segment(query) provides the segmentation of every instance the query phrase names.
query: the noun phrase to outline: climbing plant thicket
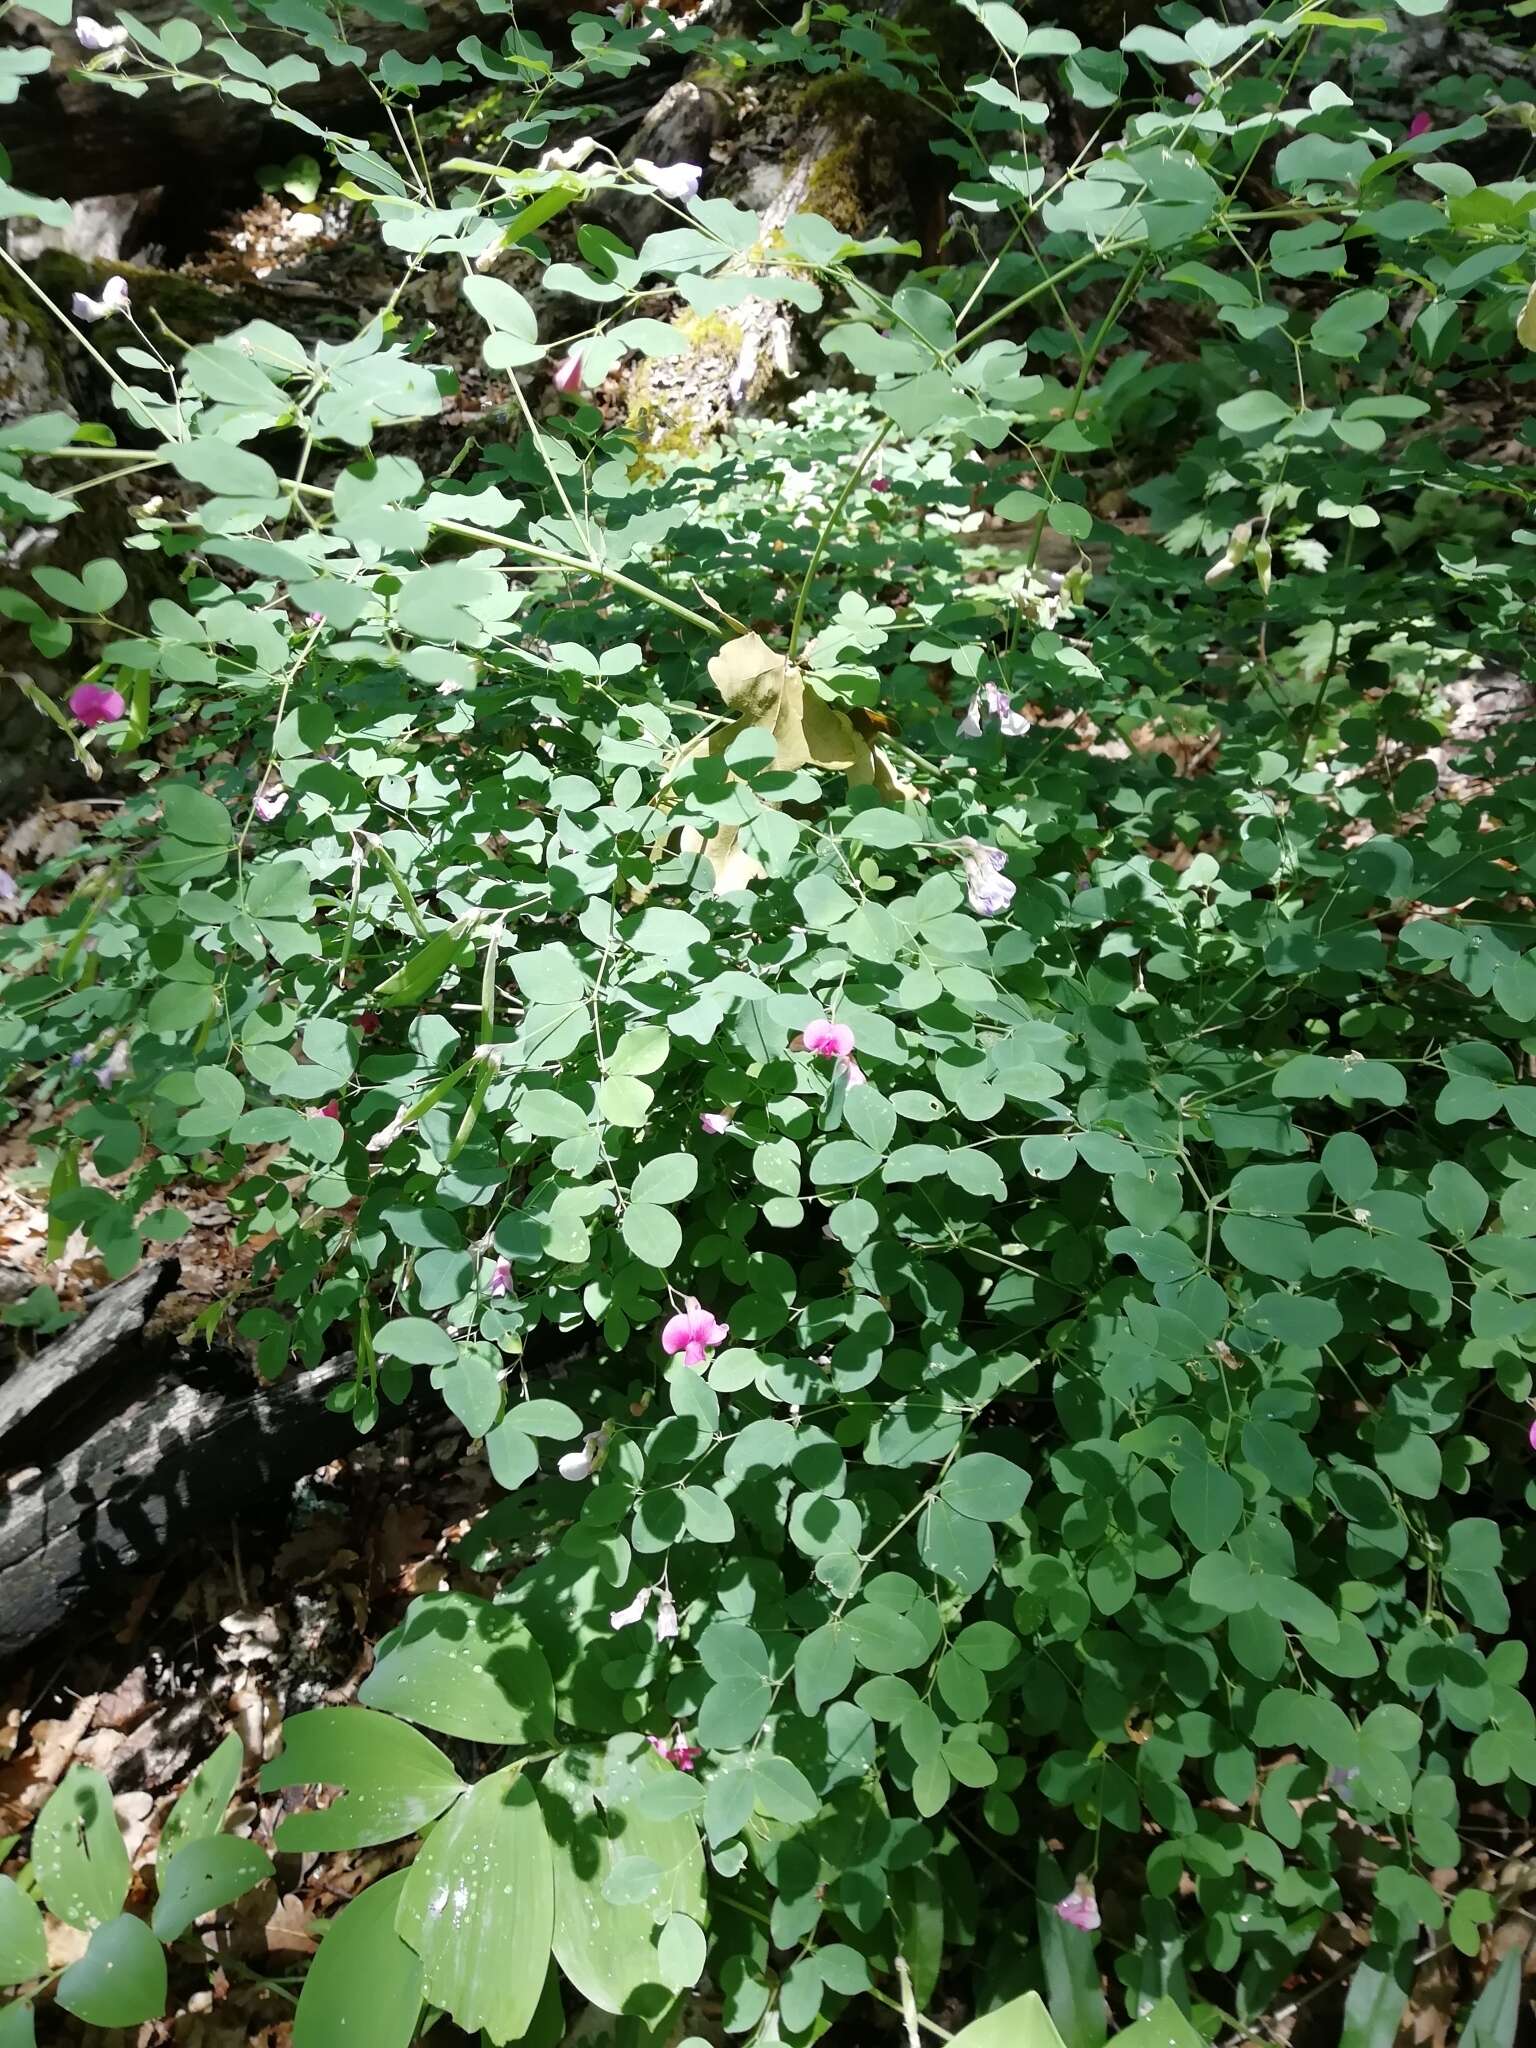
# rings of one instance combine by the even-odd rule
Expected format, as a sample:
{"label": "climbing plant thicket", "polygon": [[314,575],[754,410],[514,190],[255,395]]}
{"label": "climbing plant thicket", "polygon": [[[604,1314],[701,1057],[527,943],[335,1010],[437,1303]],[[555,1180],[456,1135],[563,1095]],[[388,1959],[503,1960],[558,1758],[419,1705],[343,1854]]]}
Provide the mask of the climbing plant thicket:
{"label": "climbing plant thicket", "polygon": [[[79,849],[25,878],[33,910],[3,931],[10,1101],[44,1105],[55,1241],[82,1230],[115,1276],[183,1233],[185,1190],[214,1182],[259,1250],[242,1300],[217,1305],[273,1377],[355,1350],[341,1402],[370,1431],[429,1380],[505,1494],[459,1548],[493,1594],[418,1599],[351,1706],[291,1719],[264,1783],[344,1789],[278,1828],[277,1847],[343,1851],[421,1834],[411,1866],[369,1886],[326,1932],[297,2008],[297,2048],[402,2048],[439,2011],[489,2042],[557,2043],[585,2000],[621,2043],[672,2041],[705,2006],[752,2045],[924,2028],[941,1987],[968,2043],[1192,2042],[1264,2012],[1340,1916],[1369,1933],[1343,2027],[1356,2048],[1390,2042],[1424,1942],[1473,1954],[1499,1910],[1459,1832],[1469,1799],[1530,1813],[1536,1734],[1508,1592],[1530,1570],[1531,1359],[1536,1350],[1536,793],[1527,725],[1449,753],[1447,686],[1521,661],[1536,583],[1527,425],[1535,235],[1518,85],[1447,75],[1408,120],[1391,83],[1435,4],[1291,6],[1228,22],[1177,3],[1106,49],[991,0],[902,22],[821,3],[756,38],[581,14],[552,52],[488,1],[455,66],[495,104],[476,155],[429,162],[401,111],[441,70],[385,56],[374,73],[389,147],[293,123],[400,264],[457,278],[507,405],[439,477],[411,454],[454,382],[396,300],[353,335],[309,346],[267,321],[183,349],[114,291],[66,316],[100,367],[106,428],[51,414],[0,432],[0,500],[19,520],[61,522],[106,477],[154,472],[126,554],[0,594],[46,654],[82,664],[68,726],[126,794]],[[952,189],[946,259],[803,212],[776,229],[692,179],[576,151],[583,84],[641,66],[668,43],[786,94],[851,79],[931,138]],[[55,1995],[83,2018],[128,2025],[161,2009],[162,1946],[270,1868],[259,1846],[218,1832],[239,1762],[223,1750],[177,1810],[152,1928],[131,1915],[104,1784],[72,1772],[0,1902],[15,1997],[0,2039],[25,2042],[42,1959],[32,1895],[94,1935]],[[794,309],[818,391],[698,452],[648,452],[585,397],[615,364],[666,357],[753,299]],[[230,23],[122,21],[104,90],[215,64],[226,91],[267,102],[350,55],[338,17],[256,0],[294,53],[266,62]],[[598,190],[672,190],[673,223],[634,249],[580,213]],[[1494,1976],[1464,2039],[1513,2039],[1518,1962]],[[169,563],[179,594],[134,604],[135,566]]]}

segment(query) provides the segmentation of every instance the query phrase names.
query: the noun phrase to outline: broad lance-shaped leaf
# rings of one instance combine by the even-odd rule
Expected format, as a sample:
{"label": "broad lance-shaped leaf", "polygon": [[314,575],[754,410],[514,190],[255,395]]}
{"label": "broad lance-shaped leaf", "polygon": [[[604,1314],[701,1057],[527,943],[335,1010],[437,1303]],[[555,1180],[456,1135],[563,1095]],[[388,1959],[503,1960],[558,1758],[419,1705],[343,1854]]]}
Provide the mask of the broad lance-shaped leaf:
{"label": "broad lance-shaped leaf", "polygon": [[44,1807],[33,1829],[32,1858],[42,1896],[51,1913],[77,1927],[89,1929],[114,1919],[121,1911],[131,1880],[130,1862],[113,1811],[110,1788],[102,1774],[78,1764],[69,1770]]}
{"label": "broad lance-shaped leaf", "polygon": [[[568,1978],[593,2004],[610,2013],[657,2018],[673,1997],[658,1946],[661,1934],[673,1914],[701,1922],[705,1916],[704,1863],[697,1828],[687,1814],[658,1819],[639,1811],[638,1800],[648,1783],[677,1777],[640,1736],[614,1736],[602,1750],[568,1750],[550,1766],[539,1789],[554,1850],[555,1957]],[[632,1903],[613,1903],[610,1882],[619,1864],[649,1868],[644,1896]]]}
{"label": "broad lance-shaped leaf", "polygon": [[519,1620],[506,1608],[468,1594],[436,1594],[412,1601],[401,1626],[382,1639],[374,1669],[359,1691],[363,1703],[441,1732],[477,1742],[523,1747],[551,1739],[554,1725],[554,1687],[548,1663]]}
{"label": "broad lance-shaped leaf", "polygon": [[243,1769],[244,1747],[238,1735],[231,1732],[196,1770],[168,1814],[156,1852],[157,1868],[164,1867],[186,1843],[217,1835]]}
{"label": "broad lance-shaped leaf", "polygon": [[55,1992],[59,2006],[95,2026],[119,2028],[136,2026],[163,2013],[167,1994],[167,1970],[164,1950],[147,1925],[133,1915],[122,1915],[99,1926],[93,1933],[85,1955],[63,1972]]}
{"label": "broad lance-shaped leaf", "polygon": [[371,1885],[325,1925],[321,1946],[307,1969],[294,2018],[292,2048],[408,2048],[415,2037],[422,1999],[422,1972],[419,1958],[395,1931],[395,1917],[408,1872],[398,1872]]}
{"label": "broad lance-shaped leaf", "polygon": [[291,1718],[283,1726],[283,1748],[262,1770],[260,1784],[264,1792],[299,1785],[335,1784],[345,1788],[345,1796],[322,1812],[290,1816],[279,1824],[274,1839],[279,1850],[332,1850],[372,1846],[415,1832],[444,1811],[465,1788],[450,1762],[428,1738],[393,1717],[362,1707],[320,1708]]}
{"label": "broad lance-shaped leaf", "polygon": [[1091,1935],[1061,1919],[1054,1907],[1070,1888],[1053,1858],[1043,1852],[1037,1863],[1037,1918],[1050,2014],[1067,2048],[1098,2048],[1108,2035],[1108,2017]]}
{"label": "broad lance-shaped leaf", "polygon": [[550,1842],[534,1788],[517,1764],[481,1780],[432,1831],[406,1877],[396,1915],[396,1930],[421,1958],[424,1996],[469,2033],[481,2027],[494,2048],[523,2036],[537,2008],[547,1975],[553,1920],[553,1874]]}
{"label": "broad lance-shaped leaf", "polygon": [[1065,2048],[1062,2039],[1037,1993],[1031,1991],[970,2023],[952,2038],[951,2048]]}
{"label": "broad lance-shaped leaf", "polygon": [[160,1895],[152,1917],[153,1932],[163,1942],[173,1942],[201,1915],[229,1903],[274,1874],[271,1860],[257,1844],[233,1835],[218,1835],[186,1844],[172,1856],[160,1877]]}
{"label": "broad lance-shaped leaf", "polygon": [[28,1981],[44,1974],[47,1968],[47,1944],[43,1917],[34,1901],[8,1876],[0,1875],[0,1984],[14,1984]]}

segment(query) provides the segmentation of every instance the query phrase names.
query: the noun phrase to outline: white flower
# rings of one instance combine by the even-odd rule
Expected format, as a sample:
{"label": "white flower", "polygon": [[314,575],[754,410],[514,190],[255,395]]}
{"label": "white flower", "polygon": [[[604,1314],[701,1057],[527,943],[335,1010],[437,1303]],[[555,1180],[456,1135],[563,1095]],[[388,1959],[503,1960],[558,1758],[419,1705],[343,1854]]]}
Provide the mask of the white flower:
{"label": "white flower", "polygon": [[661,1587],[655,1626],[657,1641],[664,1641],[675,1639],[680,1631],[677,1610],[672,1596],[666,1587]]}
{"label": "white flower", "polygon": [[557,1470],[562,1478],[575,1482],[591,1478],[599,1467],[605,1454],[610,1430],[606,1424],[602,1429],[587,1434],[580,1450],[566,1453],[557,1461]]}
{"label": "white flower", "polygon": [[74,22],[73,31],[76,41],[82,49],[95,52],[104,52],[121,46],[127,41],[128,31],[122,25],[106,26],[93,18],[82,14]]}
{"label": "white flower", "polygon": [[725,1112],[707,1111],[700,1114],[698,1120],[700,1128],[706,1133],[712,1135],[722,1135],[732,1128],[732,1118]]}
{"label": "white flower", "polygon": [[636,158],[629,167],[663,197],[675,201],[684,201],[697,196],[702,176],[702,167],[684,162],[663,167],[643,158]]}
{"label": "white flower", "polygon": [[1016,885],[1005,875],[1006,857],[1000,850],[982,845],[974,839],[965,838],[961,842],[968,900],[972,909],[980,916],[996,916],[1007,909],[1016,892]]}
{"label": "white flower", "polygon": [[93,322],[127,310],[129,306],[129,290],[126,280],[118,274],[106,280],[100,299],[94,299],[84,293],[75,293],[72,297],[72,311],[77,319]]}
{"label": "white flower", "polygon": [[272,822],[286,807],[289,799],[287,790],[279,783],[265,786],[256,793],[253,805],[256,815],[264,822]]}
{"label": "white flower", "polygon": [[563,148],[555,147],[544,152],[539,159],[537,167],[540,172],[575,170],[592,154],[597,145],[591,136],[580,136]]}
{"label": "white flower", "polygon": [[611,1611],[609,1616],[610,1626],[616,1630],[638,1622],[644,1617],[655,1589],[648,1585],[642,1587],[628,1606]]}
{"label": "white flower", "polygon": [[996,683],[982,684],[973,696],[958,730],[961,736],[970,739],[980,738],[985,720],[996,718],[1001,734],[1008,737],[1026,735],[1032,728],[1028,717],[1014,709],[1008,696]]}

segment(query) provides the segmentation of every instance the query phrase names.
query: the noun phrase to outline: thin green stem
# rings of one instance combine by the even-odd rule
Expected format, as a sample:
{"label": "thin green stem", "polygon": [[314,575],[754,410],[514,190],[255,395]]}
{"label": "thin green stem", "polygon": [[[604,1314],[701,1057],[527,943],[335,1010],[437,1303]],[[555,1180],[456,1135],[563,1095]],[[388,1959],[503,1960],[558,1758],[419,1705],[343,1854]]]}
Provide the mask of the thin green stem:
{"label": "thin green stem", "polygon": [[824,519],[800,587],[790,630],[787,654],[790,661],[795,657],[811,585],[833,531],[853,490],[893,429],[895,421],[887,421],[868,443]]}

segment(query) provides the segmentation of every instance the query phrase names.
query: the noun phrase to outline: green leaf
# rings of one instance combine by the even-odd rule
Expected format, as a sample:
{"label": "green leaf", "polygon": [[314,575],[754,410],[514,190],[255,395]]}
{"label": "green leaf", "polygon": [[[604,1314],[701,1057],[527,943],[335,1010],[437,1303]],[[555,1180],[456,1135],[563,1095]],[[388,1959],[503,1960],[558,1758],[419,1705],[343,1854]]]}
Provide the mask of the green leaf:
{"label": "green leaf", "polygon": [[1243,1494],[1240,1485],[1210,1459],[1203,1459],[1184,1466],[1175,1476],[1171,1489],[1171,1502],[1175,1523],[1201,1552],[1217,1552],[1238,1525],[1243,1511]]}
{"label": "green leaf", "polygon": [[265,1792],[300,1785],[340,1785],[346,1796],[321,1812],[289,1816],[279,1823],[275,1837],[278,1850],[351,1849],[387,1842],[416,1831],[445,1810],[465,1788],[447,1758],[426,1737],[387,1715],[362,1707],[326,1707],[292,1716],[283,1724],[283,1745],[277,1757],[263,1767],[259,1783]]}
{"label": "green leaf", "polygon": [[223,1819],[246,1767],[246,1745],[230,1732],[210,1756],[206,1757],[188,1780],[167,1816],[156,1851],[156,1869],[190,1841],[201,1841],[223,1828]]}
{"label": "green leaf", "polygon": [[339,2043],[356,2041],[359,2048],[407,2048],[415,2040],[422,1999],[422,1968],[419,1958],[395,1931],[395,1917],[409,1872],[404,1870],[374,1882],[325,1925],[320,1947],[307,1968],[294,2017],[293,2048],[338,2048]]}
{"label": "green leaf", "polygon": [[405,1878],[396,1913],[396,1930],[421,1958],[423,1995],[467,2031],[483,2027],[494,2042],[514,2041],[525,2032],[540,2002],[551,1949],[554,1885],[551,1843],[533,1786],[517,1764],[480,1780],[431,1832]]}
{"label": "green leaf", "polygon": [[[669,1954],[666,1931],[678,1915],[695,1924],[706,1918],[704,1863],[697,1828],[687,1813],[661,1819],[639,1804],[648,1786],[662,1785],[679,1775],[640,1737],[630,1734],[613,1737],[603,1749],[567,1749],[546,1773],[539,1789],[554,1851],[554,1955],[576,1990],[605,2012],[657,2017],[667,2008],[680,1974],[695,1982],[703,1964],[702,1936],[674,1936],[678,1954]],[[609,1881],[621,1860],[641,1860],[655,1871],[642,1899],[630,1905],[613,1902]]]}
{"label": "green leaf", "polygon": [[1206,2048],[1205,2037],[1199,2033],[1171,1997],[1165,1996],[1130,2026],[1113,2036],[1117,2048]]}
{"label": "green leaf", "polygon": [[34,1901],[8,1876],[0,1875],[0,1984],[15,1984],[42,1976],[47,1968],[47,1942],[42,1915]]}
{"label": "green leaf", "polygon": [[993,1453],[982,1452],[965,1455],[952,1466],[940,1484],[939,1499],[956,1512],[978,1522],[1000,1522],[1009,1519],[1020,1511],[1029,1491],[1029,1476],[1019,1467]]}
{"label": "green leaf", "polygon": [[39,1889],[50,1912],[60,1919],[85,1930],[116,1920],[126,1899],[131,1879],[130,1861],[113,1811],[110,1789],[104,1776],[86,1766],[72,1766],[42,1809],[33,1831],[32,1858]]}
{"label": "green leaf", "polygon": [[507,1610],[471,1594],[445,1593],[422,1596],[411,1603],[400,1626],[381,1639],[374,1668],[358,1692],[362,1704],[463,1740],[519,1747],[549,1742],[554,1733],[554,1689],[548,1663],[519,1620]]}
{"label": "green leaf", "polygon": [[159,1896],[152,1918],[153,1933],[164,1943],[175,1942],[200,1915],[227,1904],[274,1874],[271,1860],[257,1844],[231,1835],[216,1835],[187,1843],[172,1855],[159,1880]]}
{"label": "green leaf", "polygon": [[403,1317],[386,1322],[375,1334],[374,1347],[379,1356],[396,1358],[407,1364],[439,1366],[456,1364],[460,1348],[447,1331],[429,1320],[419,1317]]}
{"label": "green leaf", "polygon": [[168,1986],[165,1952],[144,1921],[123,1914],[96,1927],[84,1956],[65,1970],[57,1985],[56,2002],[65,2010],[95,2026],[121,2028],[134,2026],[164,2013]]}
{"label": "green leaf", "polygon": [[622,1217],[621,1232],[625,1243],[636,1258],[660,1272],[668,1271],[680,1252],[683,1239],[682,1229],[670,1210],[641,1201],[632,1201]]}

